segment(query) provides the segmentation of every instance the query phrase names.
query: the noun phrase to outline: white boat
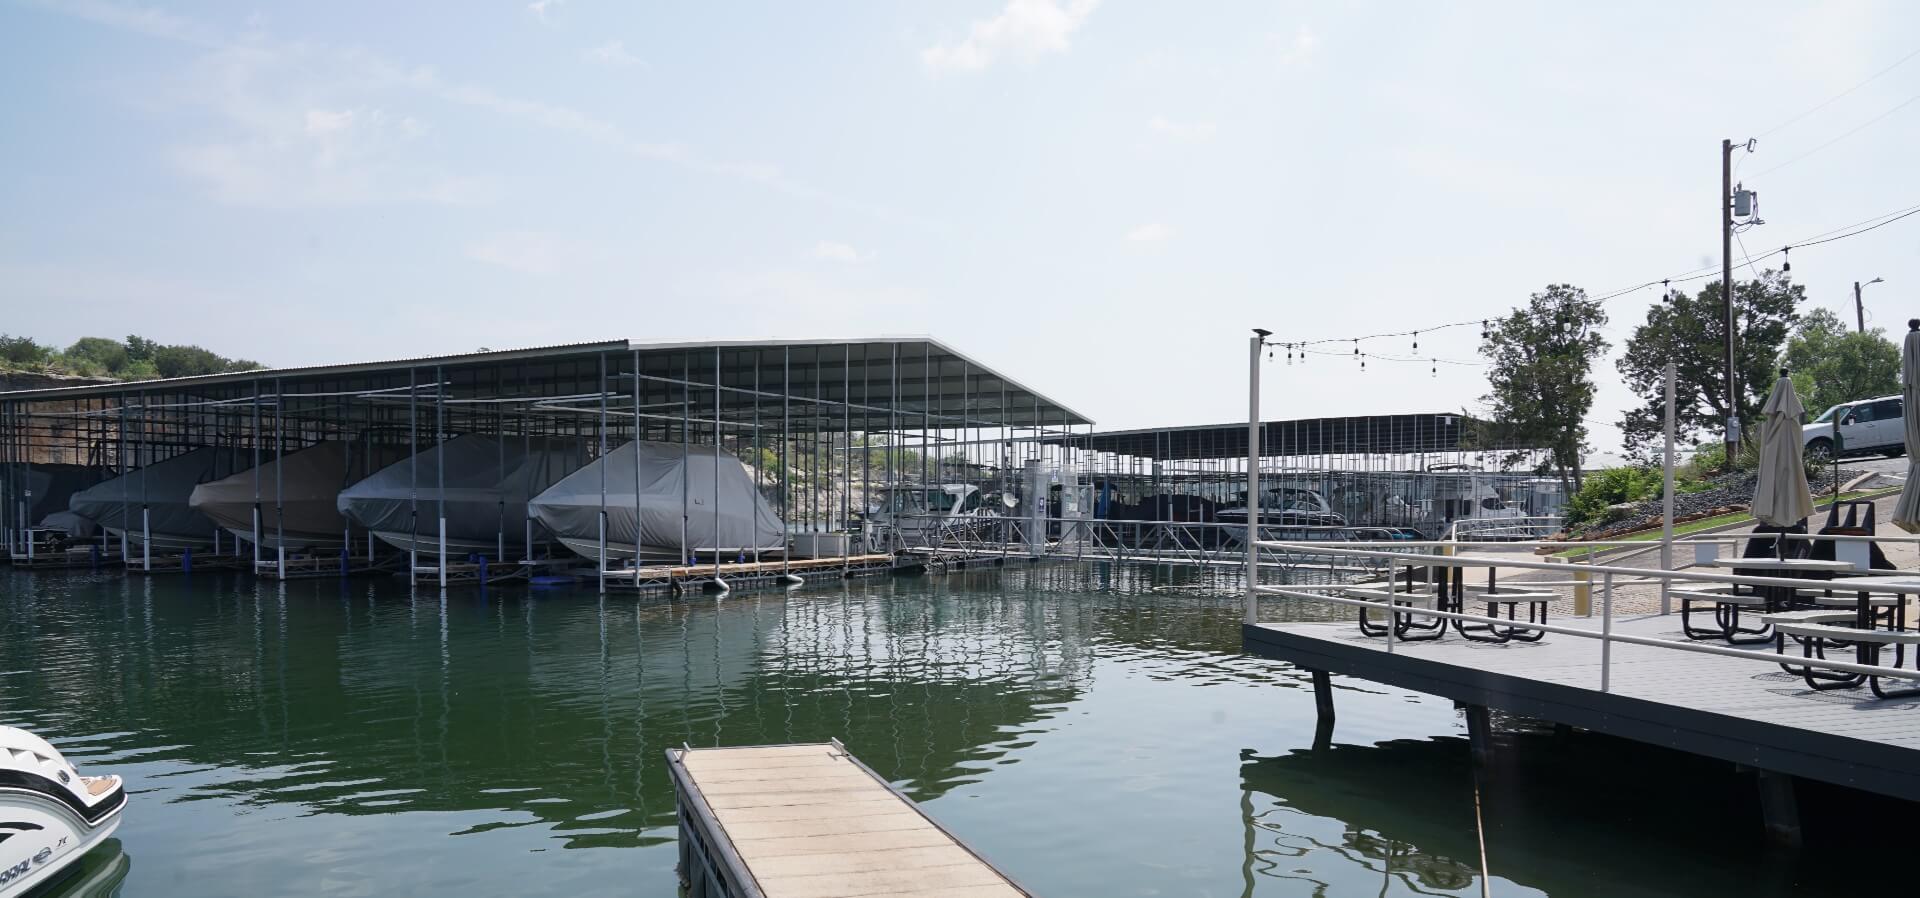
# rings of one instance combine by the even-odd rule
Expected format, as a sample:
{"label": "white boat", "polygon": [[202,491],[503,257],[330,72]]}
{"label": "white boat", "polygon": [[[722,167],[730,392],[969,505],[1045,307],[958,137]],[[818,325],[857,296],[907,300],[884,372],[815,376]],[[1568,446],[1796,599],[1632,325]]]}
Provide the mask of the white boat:
{"label": "white boat", "polygon": [[[1261,528],[1271,526],[1322,527],[1337,528],[1347,526],[1346,518],[1334,511],[1327,499],[1315,488],[1298,484],[1283,484],[1262,489],[1260,514]],[[1244,528],[1247,516],[1247,509],[1242,498],[1242,505],[1217,509],[1214,519],[1225,524],[1237,524]]]}
{"label": "white boat", "polygon": [[878,531],[876,542],[897,536],[900,545],[921,545],[933,541],[934,537],[982,530],[990,524],[1001,519],[1003,507],[1010,507],[1004,500],[996,502],[975,485],[963,483],[944,483],[932,485],[904,484],[885,487],[879,490],[880,500],[870,508],[868,519]]}
{"label": "white boat", "polygon": [[119,824],[127,796],[120,776],[82,776],[51,744],[19,728],[0,726],[0,896],[21,895],[56,877],[91,850],[108,840]]}

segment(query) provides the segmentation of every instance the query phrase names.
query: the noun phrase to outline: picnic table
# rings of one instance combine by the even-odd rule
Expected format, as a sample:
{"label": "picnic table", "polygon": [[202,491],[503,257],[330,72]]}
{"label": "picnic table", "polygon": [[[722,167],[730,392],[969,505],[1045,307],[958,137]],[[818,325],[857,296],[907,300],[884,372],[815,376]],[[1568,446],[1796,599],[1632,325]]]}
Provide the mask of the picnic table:
{"label": "picnic table", "polygon": [[[1520,604],[1528,605],[1527,623],[1547,623],[1547,606],[1558,597],[1553,592],[1499,587],[1496,573],[1502,559],[1496,557],[1439,555],[1428,559],[1427,563],[1402,567],[1404,576],[1380,587],[1362,585],[1345,591],[1352,597],[1387,601],[1393,605],[1428,604],[1440,612],[1465,613],[1468,602],[1487,604],[1487,617],[1501,618],[1500,606],[1505,606],[1507,624],[1476,623],[1451,619],[1452,629],[1470,641],[1495,643],[1540,641],[1546,632],[1520,626],[1517,610]],[[1395,613],[1389,623],[1398,639],[1415,641],[1440,637],[1447,631],[1449,619],[1437,619],[1431,624],[1414,624],[1411,619],[1415,615]],[[1467,567],[1487,567],[1488,575],[1485,587],[1466,584]],[[1426,567],[1431,573],[1431,591],[1416,591],[1415,568]],[[1370,636],[1384,635],[1387,628],[1371,625],[1363,608],[1359,617],[1362,632]]]}

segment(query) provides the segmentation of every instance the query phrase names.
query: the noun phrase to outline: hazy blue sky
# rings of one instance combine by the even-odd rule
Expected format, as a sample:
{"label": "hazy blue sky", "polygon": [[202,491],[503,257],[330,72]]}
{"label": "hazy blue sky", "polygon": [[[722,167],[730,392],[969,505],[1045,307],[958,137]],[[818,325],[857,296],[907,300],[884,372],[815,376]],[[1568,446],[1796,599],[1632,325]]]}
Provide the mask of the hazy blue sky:
{"label": "hazy blue sky", "polygon": [[[1918,58],[1799,120],[1776,127],[1920,49],[1920,7],[1899,3],[1158,3],[1081,0],[647,5],[580,0],[509,2],[134,5],[0,0],[0,329],[56,341],[133,332],[289,365],[620,337],[638,340],[932,334],[1114,427],[1243,418],[1247,327],[1308,340],[1501,313],[1550,281],[1602,292],[1717,261],[1718,139],[1761,137],[1739,174],[1759,191],[1766,225],[1744,235],[1754,252],[1920,203],[1920,101],[1842,136],[1920,94]],[[1269,417],[1463,408],[1484,389],[1477,368],[1322,359],[1267,369]],[[1920,215],[1863,237],[1793,255],[1794,272],[1817,303],[1851,314],[1851,281],[1882,276],[1867,304],[1883,325],[1920,313]],[[1422,352],[1473,360],[1477,327],[1422,337]],[[1647,291],[1611,302],[1617,344],[1654,296]],[[1610,422],[1628,401],[1607,363],[1600,416]],[[1406,355],[1394,339],[1367,348]]]}

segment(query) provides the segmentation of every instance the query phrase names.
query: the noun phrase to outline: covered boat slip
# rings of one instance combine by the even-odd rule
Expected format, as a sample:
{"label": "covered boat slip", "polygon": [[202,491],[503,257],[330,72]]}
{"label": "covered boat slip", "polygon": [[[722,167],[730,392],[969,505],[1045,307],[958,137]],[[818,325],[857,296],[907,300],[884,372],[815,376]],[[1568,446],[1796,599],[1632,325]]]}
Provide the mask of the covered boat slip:
{"label": "covered boat slip", "polygon": [[[1565,487],[1558,480],[1519,473],[1535,467],[1543,452],[1538,447],[1508,439],[1482,422],[1456,413],[1409,413],[1262,421],[1258,427],[1265,524],[1320,528],[1328,538],[1382,538],[1381,530],[1440,539],[1451,527],[1494,528],[1538,536],[1537,530],[1555,523],[1565,500]],[[1158,540],[1214,545],[1245,527],[1249,424],[1243,421],[1095,432],[1072,443],[1088,458],[1088,476],[1096,490],[1096,518],[1113,522],[1102,529],[1115,541],[1143,548]],[[1180,526],[1148,530],[1132,526],[1139,521]]]}
{"label": "covered boat slip", "polygon": [[756,488],[754,474],[739,459],[715,447],[689,449],[680,445],[650,441],[630,441],[545,489],[531,503],[529,515],[571,549],[585,558],[597,558],[603,547],[608,559],[666,560],[691,564],[689,553],[725,558],[753,557],[786,551],[786,527],[775,512],[776,503]]}
{"label": "covered boat slip", "polygon": [[[782,556],[796,538],[831,532],[835,558],[871,554],[858,532],[888,485],[986,479],[1031,463],[1070,464],[1061,438],[1085,431],[1088,419],[932,339],[638,344],[620,341],[0,394],[0,529],[14,546],[40,521],[18,502],[33,471],[57,464],[79,465],[101,482],[209,451],[233,462],[181,482],[180,507],[205,522],[205,538],[234,546],[232,533],[245,534],[256,563],[321,570],[361,566],[405,548],[443,583],[452,567],[491,563],[495,569],[578,566],[633,570],[632,561],[762,563]],[[568,459],[518,478],[514,453],[537,455],[559,446]],[[368,460],[394,460],[369,475],[331,484],[338,460],[329,446],[348,447],[348,467],[358,476]],[[151,519],[156,505],[128,502],[120,512]],[[222,526],[186,503],[195,490]]]}
{"label": "covered boat slip", "polygon": [[188,504],[240,539],[273,548],[337,550],[345,544],[348,522],[337,506],[342,488],[399,459],[399,448],[382,443],[324,440],[228,477],[195,486]]}
{"label": "covered boat slip", "polygon": [[1030,894],[986,861],[835,741],[830,743],[668,750],[669,771],[674,782],[680,832],[680,876],[690,898],[825,898],[854,895],[911,898],[1019,898]]}
{"label": "covered boat slip", "polygon": [[447,440],[386,467],[335,493],[338,513],[403,553],[437,553],[442,546],[463,556],[476,552],[502,560],[508,533],[522,538],[529,558],[537,544],[546,542],[545,531],[535,532],[528,513],[528,500],[585,465],[595,449],[592,441],[580,436],[524,435],[519,437],[464,434]]}
{"label": "covered boat slip", "polygon": [[199,447],[147,464],[73,494],[69,500],[69,510],[101,527],[111,538],[159,552],[210,548],[216,543],[216,523],[191,505],[191,496],[200,484],[227,476],[244,463],[237,451],[215,447]]}

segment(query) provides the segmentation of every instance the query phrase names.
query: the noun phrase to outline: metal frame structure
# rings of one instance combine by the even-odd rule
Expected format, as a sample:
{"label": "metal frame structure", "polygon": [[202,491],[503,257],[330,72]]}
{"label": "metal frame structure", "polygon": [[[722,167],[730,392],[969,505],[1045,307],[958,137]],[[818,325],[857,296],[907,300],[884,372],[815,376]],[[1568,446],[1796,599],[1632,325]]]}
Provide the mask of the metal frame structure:
{"label": "metal frame structure", "polygon": [[[145,466],[197,448],[217,447],[231,460],[221,475],[249,469],[325,439],[387,444],[416,459],[458,434],[486,434],[506,439],[553,435],[580,438],[595,459],[636,438],[680,444],[687,451],[727,452],[743,460],[759,485],[753,500],[768,502],[792,532],[845,533],[858,529],[879,489],[893,484],[932,484],[1027,464],[1065,465],[1063,443],[1092,424],[1085,416],[929,337],[853,340],[792,340],[649,344],[614,341],[434,357],[0,393],[0,533],[10,551],[31,553],[36,543],[25,483],[34,466],[79,460],[103,478],[135,473],[124,500],[129,522],[143,521],[148,500],[138,487]],[[411,513],[415,548],[407,562],[417,575],[444,584],[471,574],[471,564],[447,551],[445,512],[420,496],[418,483]],[[285,578],[290,568],[284,543],[272,559],[262,556],[259,521],[281,494],[280,484],[256,480],[255,568]],[[499,532],[491,560],[528,567],[543,560],[531,524],[522,533]],[[605,544],[605,486],[598,563],[604,581],[640,581],[639,565],[617,567],[638,550]],[[682,561],[715,566],[734,560],[687,543],[684,524],[717,497],[682,496]],[[121,535],[122,558],[138,554],[140,571],[168,568],[148,547],[144,523],[129,523]],[[349,532],[340,568],[372,563],[379,550],[368,534]],[[237,541],[227,536],[215,551],[238,551]],[[853,556],[851,540],[841,540],[841,556]]]}

